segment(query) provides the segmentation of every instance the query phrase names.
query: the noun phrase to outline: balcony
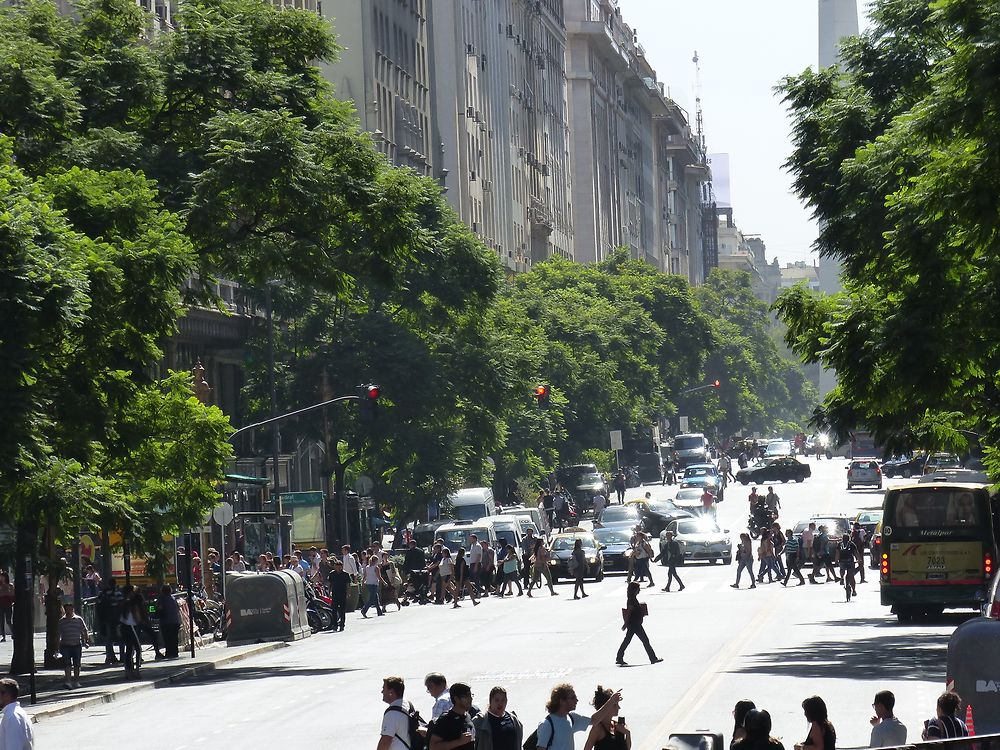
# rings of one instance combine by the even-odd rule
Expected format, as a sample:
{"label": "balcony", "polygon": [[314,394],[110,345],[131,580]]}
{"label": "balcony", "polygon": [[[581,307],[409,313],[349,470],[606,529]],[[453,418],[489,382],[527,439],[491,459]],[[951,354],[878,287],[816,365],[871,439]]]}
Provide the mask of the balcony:
{"label": "balcony", "polygon": [[578,21],[566,23],[567,37],[584,37],[600,56],[605,58],[611,68],[617,72],[621,72],[629,69],[629,55],[622,43],[616,39],[613,31],[606,23],[599,21]]}

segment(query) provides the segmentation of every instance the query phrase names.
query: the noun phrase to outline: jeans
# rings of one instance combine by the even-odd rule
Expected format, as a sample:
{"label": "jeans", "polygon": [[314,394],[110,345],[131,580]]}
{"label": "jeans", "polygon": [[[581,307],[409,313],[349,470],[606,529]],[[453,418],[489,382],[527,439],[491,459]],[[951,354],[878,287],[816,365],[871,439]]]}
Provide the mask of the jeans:
{"label": "jeans", "polygon": [[368,609],[373,606],[375,607],[378,614],[382,616],[383,612],[380,599],[380,588],[378,584],[366,584],[365,588],[368,592],[368,599],[361,611],[363,615],[367,614]]}
{"label": "jeans", "polygon": [[141,652],[142,648],[138,632],[138,626],[125,625],[124,622],[121,626],[121,631],[125,647],[124,661],[125,671],[128,673],[138,670],[141,660]]}
{"label": "jeans", "polygon": [[797,554],[786,554],[786,573],[782,582],[787,585],[788,579],[794,574],[802,584],[805,582],[799,566],[799,559]]}
{"label": "jeans", "polygon": [[342,631],[344,627],[346,619],[346,599],[341,599],[333,598],[331,604],[333,611],[333,626],[334,630],[338,629]]}
{"label": "jeans", "polygon": [[747,571],[751,579],[751,584],[755,585],[753,566],[753,561],[751,557],[747,559],[742,559],[738,561],[737,575],[735,585],[738,586],[740,582],[742,573],[744,569]]}
{"label": "jeans", "polygon": [[619,648],[616,658],[616,662],[623,662],[625,650],[634,636],[638,637],[645,649],[647,655],[651,662],[656,661],[656,655],[651,646],[642,624],[629,627],[626,631],[626,634]]}
{"label": "jeans", "polygon": [[668,574],[668,578],[666,586],[666,589],[669,590],[673,580],[675,580],[682,590],[685,586],[677,573],[677,566],[673,563],[668,563],[667,570]]}
{"label": "jeans", "polygon": [[766,572],[769,582],[772,582],[772,572],[780,581],[783,577],[779,570],[777,563],[777,558],[773,556],[769,556],[761,559],[757,579],[761,583]]}
{"label": "jeans", "polygon": [[7,604],[0,607],[0,637],[6,637],[6,632],[5,627],[10,629],[12,637],[13,636],[12,615],[13,605]]}

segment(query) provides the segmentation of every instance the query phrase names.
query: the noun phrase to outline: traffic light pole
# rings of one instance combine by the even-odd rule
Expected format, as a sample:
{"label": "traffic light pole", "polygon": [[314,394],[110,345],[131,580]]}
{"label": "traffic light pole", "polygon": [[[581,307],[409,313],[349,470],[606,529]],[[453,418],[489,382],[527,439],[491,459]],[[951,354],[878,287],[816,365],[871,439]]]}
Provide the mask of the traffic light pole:
{"label": "traffic light pole", "polygon": [[329,405],[340,402],[350,400],[360,400],[359,395],[348,395],[332,399],[291,412],[273,417],[266,420],[239,428],[230,435],[228,440],[232,441],[240,435],[258,428],[322,408]]}

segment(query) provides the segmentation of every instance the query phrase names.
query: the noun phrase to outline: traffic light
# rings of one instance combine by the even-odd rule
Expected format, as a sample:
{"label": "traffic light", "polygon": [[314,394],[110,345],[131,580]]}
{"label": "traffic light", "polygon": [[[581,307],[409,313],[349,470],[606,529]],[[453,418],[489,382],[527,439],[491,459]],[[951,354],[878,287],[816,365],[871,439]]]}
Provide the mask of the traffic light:
{"label": "traffic light", "polygon": [[359,400],[359,415],[362,422],[369,423],[375,421],[377,403],[380,393],[379,385],[371,384],[357,386],[357,393]]}
{"label": "traffic light", "polygon": [[717,389],[720,388],[721,384],[720,380],[716,379],[712,384],[713,387]]}
{"label": "traffic light", "polygon": [[551,389],[548,384],[539,384],[534,388],[533,395],[536,399],[537,403],[540,408],[546,408],[550,405]]}

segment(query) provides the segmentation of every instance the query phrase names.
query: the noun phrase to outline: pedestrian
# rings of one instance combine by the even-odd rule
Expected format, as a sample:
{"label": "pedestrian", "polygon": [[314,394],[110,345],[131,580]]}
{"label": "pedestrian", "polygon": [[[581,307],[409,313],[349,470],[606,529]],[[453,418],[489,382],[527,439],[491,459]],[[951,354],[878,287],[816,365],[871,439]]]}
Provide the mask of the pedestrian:
{"label": "pedestrian", "polygon": [[907,728],[894,714],[895,697],[891,691],[885,690],[876,692],[872,706],[876,714],[869,719],[872,728],[869,748],[900,747],[907,744]]}
{"label": "pedestrian", "polygon": [[536,540],[533,528],[530,527],[526,529],[520,544],[520,548],[521,564],[520,569],[524,587],[530,592],[532,583],[531,578],[531,569],[530,558],[533,553]]}
{"label": "pedestrian", "polygon": [[440,673],[434,672],[426,675],[424,682],[425,688],[428,694],[432,697],[434,701],[431,712],[431,722],[435,721],[446,712],[450,710],[453,706],[452,698],[448,689],[448,683],[446,677]]}
{"label": "pedestrian", "polygon": [[362,574],[365,588],[368,593],[367,601],[361,610],[362,617],[367,619],[367,611],[374,605],[378,616],[382,616],[385,614],[380,599],[380,589],[383,582],[377,556],[372,555],[368,560],[363,569]]}
{"label": "pedestrian", "polygon": [[730,744],[730,748],[748,735],[744,725],[744,721],[749,711],[756,708],[755,703],[751,700],[745,699],[737,702],[732,712],[734,720],[734,728]]}
{"label": "pedestrian", "polygon": [[15,596],[15,591],[14,587],[10,582],[9,575],[5,572],[0,572],[0,642],[6,641],[6,629],[9,627],[13,638],[13,632],[12,615]]}
{"label": "pedestrian", "polygon": [[[826,567],[826,551],[828,544],[828,537],[825,526],[820,526],[816,531],[813,537],[812,551],[813,553],[813,571],[809,577],[810,583],[815,584],[825,582],[824,571]],[[831,579],[835,579],[835,572],[830,575]],[[824,578],[824,581],[816,580],[819,578]]]}
{"label": "pedestrian", "polygon": [[758,549],[758,557],[760,564],[757,579],[757,583],[763,583],[763,577],[766,572],[768,579],[768,583],[773,583],[772,573],[777,576],[778,580],[782,578],[776,566],[776,558],[774,545],[771,539],[771,529],[763,529],[761,533],[761,537]]}
{"label": "pedestrian", "polygon": [[781,506],[779,496],[774,491],[773,487],[769,486],[766,494],[764,500],[767,508],[774,518],[777,518],[779,514],[779,510]]}
{"label": "pedestrian", "polygon": [[856,550],[856,565],[860,573],[860,583],[866,583],[865,575],[864,552],[867,545],[867,541],[866,532],[859,522],[855,521],[852,528],[851,539],[855,546]]}
{"label": "pedestrian", "polygon": [[800,543],[798,538],[796,538],[792,529],[786,529],[785,534],[786,538],[784,551],[785,551],[786,573],[781,585],[786,586],[793,572],[799,580],[799,585],[804,585],[805,581],[800,568]]}
{"label": "pedestrian", "polygon": [[648,639],[643,626],[643,621],[647,613],[647,607],[645,603],[640,603],[637,598],[640,588],[639,583],[634,581],[627,585],[627,607],[622,610],[624,622],[622,628],[626,634],[618,650],[615,663],[621,666],[627,665],[624,659],[624,652],[634,636],[639,638],[652,664],[660,663],[662,659],[657,657]]}
{"label": "pedestrian", "polygon": [[833,544],[830,538],[828,527],[824,525],[819,528],[820,532],[819,537],[819,544],[823,567],[828,578],[840,583],[841,579],[838,575],[834,565],[836,550],[836,545]]}
{"label": "pedestrian", "polygon": [[410,733],[410,719],[411,715],[415,716],[419,722],[420,717],[409,702],[404,700],[405,684],[403,678],[396,676],[390,676],[383,679],[382,692],[382,701],[389,705],[383,714],[379,741],[376,750],[408,750],[414,745],[415,740]]}
{"label": "pedestrian", "polygon": [[731,745],[731,750],[784,750],[783,744],[778,739],[771,736],[772,722],[770,715],[767,711],[755,708],[748,711],[744,719],[745,737]]}
{"label": "pedestrian", "polygon": [[518,590],[517,596],[523,596],[523,591],[520,580],[520,562],[518,558],[518,554],[512,544],[507,543],[503,550],[502,566],[503,574],[503,582],[500,594],[501,597],[507,594],[513,597],[513,586],[516,585]]}
{"label": "pedestrian", "polygon": [[472,694],[470,686],[463,683],[453,683],[450,689],[451,698],[453,705],[430,725],[428,732],[429,750],[474,750],[474,728],[469,712],[472,707]]}
{"label": "pedestrian", "polygon": [[816,573],[813,554],[814,538],[816,531],[816,523],[811,521],[801,535],[800,546],[800,563],[804,566],[813,562],[813,576]]}
{"label": "pedestrian", "polygon": [[602,519],[604,510],[607,504],[607,500],[602,492],[598,492],[593,499],[593,506],[594,524],[600,524]]}
{"label": "pedestrian", "polygon": [[179,636],[181,625],[181,618],[180,609],[169,585],[163,585],[161,589],[156,604],[161,633],[164,644],[164,658],[179,658]]}
{"label": "pedestrian", "polygon": [[627,484],[624,472],[620,468],[614,478],[613,482],[618,504],[623,504]]}
{"label": "pedestrian", "polygon": [[[616,718],[609,716],[591,724],[591,728],[583,750],[631,750],[631,734],[622,715]],[[601,709],[613,695],[612,689],[598,685],[596,689],[592,704],[596,710]]]}
{"label": "pedestrian", "polygon": [[333,569],[327,578],[327,583],[330,594],[333,613],[333,630],[343,632],[346,620],[346,608],[348,587],[351,583],[351,576],[345,572],[343,560],[338,558],[333,560]]}
{"label": "pedestrian", "polygon": [[96,597],[100,590],[100,586],[102,579],[100,575],[96,570],[93,564],[89,564],[85,566],[82,584],[82,591],[83,597],[88,598]]}
{"label": "pedestrian", "polygon": [[742,573],[744,569],[748,572],[751,584],[750,588],[756,588],[753,566],[754,559],[750,537],[748,533],[741,533],[739,542],[736,549],[735,554],[737,565],[737,575],[735,583],[730,586],[733,588],[740,589],[740,582]]}
{"label": "pedestrian", "polygon": [[855,576],[855,568],[857,561],[857,548],[850,535],[845,533],[841,538],[837,551],[839,558],[841,580],[844,582],[845,587],[849,588],[852,596],[857,596]]}
{"label": "pedestrian", "polygon": [[[550,567],[551,554],[543,539],[535,539],[535,547],[530,561],[532,568],[532,584],[538,586],[541,590],[541,578],[544,577],[550,591],[550,596],[554,596],[558,593],[554,589]],[[531,587],[528,588],[528,596],[532,597]]]}
{"label": "pedestrian", "polygon": [[496,686],[491,689],[487,711],[473,718],[475,742],[475,750],[520,750],[524,741],[522,724],[516,715],[507,711],[508,698],[506,690],[502,687]]}
{"label": "pedestrian", "polygon": [[82,617],[76,614],[73,602],[63,604],[64,613],[58,622],[59,649],[63,659],[65,678],[63,687],[67,689],[80,688],[79,680],[83,648],[90,645],[90,633]]}
{"label": "pedestrian", "polygon": [[543,496],[542,507],[546,522],[547,527],[550,533],[555,527],[555,520],[554,516],[555,510],[555,502],[554,493],[550,490],[546,490]]}
{"label": "pedestrian", "polygon": [[961,699],[958,693],[951,691],[943,692],[938,698],[936,705],[936,717],[925,722],[921,738],[925,741],[930,741],[969,736],[969,731],[966,725],[957,715],[961,704]]}
{"label": "pedestrian", "polygon": [[361,572],[357,561],[351,552],[351,547],[348,545],[343,545],[341,551],[341,557],[344,571],[351,577],[354,582],[358,581]]}
{"label": "pedestrian", "polygon": [[546,705],[547,716],[538,726],[534,734],[535,740],[526,741],[525,746],[530,747],[529,741],[534,741],[536,750],[574,750],[574,733],[586,731],[592,724],[608,721],[617,714],[621,698],[620,691],[613,693],[604,705],[589,717],[574,712],[578,701],[573,685],[562,683],[555,686]]}
{"label": "pedestrian", "polygon": [[30,718],[20,705],[19,698],[19,686],[15,679],[3,678],[0,682],[0,750],[34,750],[34,736],[32,724]]}
{"label": "pedestrian", "polygon": [[715,495],[706,487],[701,495],[701,499],[703,506],[702,511],[702,515],[716,518]]}
{"label": "pedestrian", "polygon": [[385,565],[383,570],[385,585],[385,594],[382,601],[383,608],[387,608],[390,603],[396,603],[398,612],[401,608],[401,604],[399,600],[399,593],[402,583],[402,581],[394,562],[390,560]]}
{"label": "pedestrian", "polygon": [[[124,660],[124,643],[121,637],[120,622],[122,594],[113,577],[109,577],[99,594],[95,609],[98,627],[105,644],[105,666],[113,666]],[[115,648],[117,644],[118,657],[115,656]]]}
{"label": "pedestrian", "polygon": [[582,539],[576,538],[574,542],[574,546],[568,563],[569,573],[574,576],[574,599],[586,598],[588,596],[585,592],[584,587],[584,577],[587,571],[587,560],[582,544]]}
{"label": "pedestrian", "polygon": [[684,558],[679,542],[677,542],[673,531],[668,530],[665,532],[666,540],[666,544],[660,554],[653,561],[656,562],[663,558],[666,562],[668,577],[667,583],[663,591],[670,593],[672,580],[676,580],[679,587],[678,591],[683,591],[685,587],[677,572],[677,566],[683,564]]}
{"label": "pedestrian", "polygon": [[[454,607],[460,606],[458,601],[467,590],[469,594],[474,606],[478,606],[479,602],[477,598],[476,590],[470,578],[469,571],[469,567],[464,547],[460,547],[456,553],[455,568],[456,593]],[[479,544],[473,544],[473,548],[479,548]]]}
{"label": "pedestrian", "polygon": [[141,652],[142,648],[139,633],[142,621],[144,609],[141,594],[133,591],[131,586],[126,586],[123,590],[123,596],[120,606],[120,619],[119,624],[125,649],[124,658],[124,666],[126,678],[134,677],[142,663]]}
{"label": "pedestrian", "polygon": [[489,544],[488,540],[485,539],[480,542],[483,552],[482,559],[482,572],[481,576],[483,587],[482,596],[488,596],[494,589],[493,585],[496,568],[496,550]]}
{"label": "pedestrian", "polygon": [[469,581],[472,585],[478,597],[481,591],[480,586],[481,580],[483,553],[483,549],[476,534],[471,534],[469,541],[470,547],[466,557],[466,561],[469,567]]}
{"label": "pedestrian", "polygon": [[655,585],[652,577],[649,563],[654,554],[650,544],[648,535],[644,532],[640,531],[637,536],[637,541],[634,547],[633,556],[635,560],[635,579],[638,580],[648,579],[647,587],[651,587]]}
{"label": "pedestrian", "polygon": [[836,744],[836,732],[828,717],[828,711],[824,700],[818,696],[813,696],[804,700],[802,704],[804,715],[809,724],[809,731],[806,739],[801,743],[794,746],[794,750],[835,750]]}

